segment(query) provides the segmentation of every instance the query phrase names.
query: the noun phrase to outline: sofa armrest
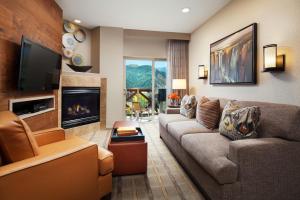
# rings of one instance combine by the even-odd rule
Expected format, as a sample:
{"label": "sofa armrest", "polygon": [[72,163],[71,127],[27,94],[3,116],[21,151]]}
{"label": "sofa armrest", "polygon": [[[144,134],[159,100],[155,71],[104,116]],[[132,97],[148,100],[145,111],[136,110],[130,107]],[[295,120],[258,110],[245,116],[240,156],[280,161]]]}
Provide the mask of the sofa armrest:
{"label": "sofa armrest", "polygon": [[98,186],[97,182],[98,174],[98,165],[97,161],[98,155],[97,145],[83,140],[75,138],[75,139],[66,140],[41,147],[41,154],[37,156],[7,165],[0,167],[0,200],[17,199],[41,199],[48,200],[55,199],[59,200],[68,199],[97,199],[98,191]]}
{"label": "sofa armrest", "polygon": [[180,108],[167,108],[166,110],[166,114],[180,114]]}
{"label": "sofa armrest", "polygon": [[230,143],[229,148],[229,153],[228,158],[239,166],[239,179],[244,180],[258,182],[263,180],[266,181],[270,180],[272,182],[281,180],[289,181],[300,184],[300,143],[286,140],[278,138],[261,138],[257,139],[250,139],[234,141]]}
{"label": "sofa armrest", "polygon": [[65,140],[65,134],[64,129],[60,128],[52,128],[50,129],[49,129],[33,132],[33,134],[36,140],[38,145],[41,146],[56,142],[60,141]]}

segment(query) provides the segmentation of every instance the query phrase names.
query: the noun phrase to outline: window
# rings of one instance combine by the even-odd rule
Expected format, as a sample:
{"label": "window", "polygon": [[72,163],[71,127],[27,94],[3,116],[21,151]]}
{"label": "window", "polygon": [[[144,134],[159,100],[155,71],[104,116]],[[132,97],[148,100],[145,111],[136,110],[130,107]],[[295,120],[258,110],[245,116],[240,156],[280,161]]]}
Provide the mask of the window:
{"label": "window", "polygon": [[150,110],[151,114],[155,114],[159,113],[160,107],[165,106],[157,101],[157,98],[159,89],[166,89],[167,69],[167,60],[145,59],[125,59],[126,83],[126,88],[127,92],[126,99],[126,114],[131,116],[133,111],[132,108],[132,102],[138,102],[142,109],[146,109]]}

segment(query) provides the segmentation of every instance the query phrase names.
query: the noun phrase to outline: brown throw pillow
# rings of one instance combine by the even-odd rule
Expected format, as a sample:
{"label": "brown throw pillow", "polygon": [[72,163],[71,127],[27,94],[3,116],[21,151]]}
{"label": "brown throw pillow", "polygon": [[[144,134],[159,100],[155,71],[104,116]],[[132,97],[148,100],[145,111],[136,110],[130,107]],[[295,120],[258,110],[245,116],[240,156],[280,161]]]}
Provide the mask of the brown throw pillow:
{"label": "brown throw pillow", "polygon": [[6,164],[18,161],[38,155],[39,153],[37,144],[27,124],[12,113],[8,111],[0,112],[0,148],[1,154],[4,164]]}
{"label": "brown throw pillow", "polygon": [[196,115],[196,119],[198,122],[204,126],[209,129],[215,129],[217,126],[219,122],[220,114],[220,103],[218,99],[216,100],[209,100],[208,98],[204,97],[203,97],[198,101]]}

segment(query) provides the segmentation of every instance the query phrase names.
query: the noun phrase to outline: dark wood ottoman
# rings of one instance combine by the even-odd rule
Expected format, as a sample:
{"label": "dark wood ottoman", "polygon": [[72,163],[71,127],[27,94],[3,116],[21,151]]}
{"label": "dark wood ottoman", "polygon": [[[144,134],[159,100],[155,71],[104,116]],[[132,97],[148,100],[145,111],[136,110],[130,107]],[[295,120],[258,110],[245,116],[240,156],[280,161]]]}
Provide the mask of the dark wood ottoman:
{"label": "dark wood ottoman", "polygon": [[[110,140],[108,145],[108,149],[113,153],[114,157],[114,166],[113,175],[125,175],[145,173],[147,172],[147,142],[145,142],[143,134],[138,124],[139,123],[128,121],[116,121],[114,124],[113,129],[111,133]],[[139,131],[139,135],[135,136],[117,136],[114,133],[118,127],[124,126],[132,126],[136,127]]]}

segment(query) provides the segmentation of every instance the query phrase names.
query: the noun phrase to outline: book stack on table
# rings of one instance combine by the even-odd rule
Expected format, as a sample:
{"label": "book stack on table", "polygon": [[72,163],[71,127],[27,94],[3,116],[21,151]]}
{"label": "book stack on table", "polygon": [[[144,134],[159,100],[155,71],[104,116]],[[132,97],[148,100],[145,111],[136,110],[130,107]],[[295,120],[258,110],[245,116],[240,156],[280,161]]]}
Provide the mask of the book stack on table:
{"label": "book stack on table", "polygon": [[136,127],[119,127],[118,129],[117,127],[117,132],[118,136],[127,136],[136,135],[138,134],[138,130],[136,130]]}

